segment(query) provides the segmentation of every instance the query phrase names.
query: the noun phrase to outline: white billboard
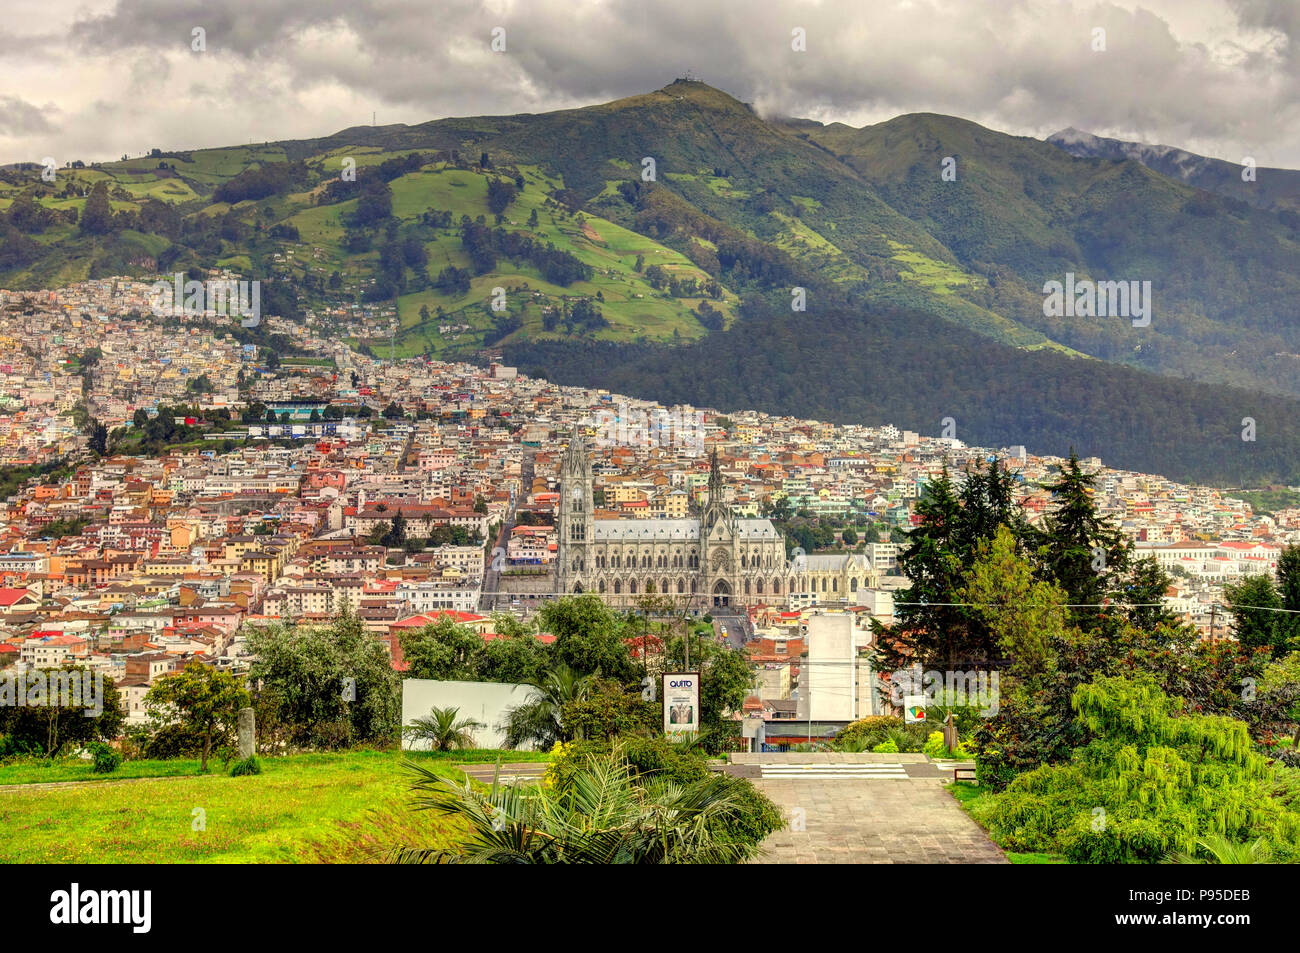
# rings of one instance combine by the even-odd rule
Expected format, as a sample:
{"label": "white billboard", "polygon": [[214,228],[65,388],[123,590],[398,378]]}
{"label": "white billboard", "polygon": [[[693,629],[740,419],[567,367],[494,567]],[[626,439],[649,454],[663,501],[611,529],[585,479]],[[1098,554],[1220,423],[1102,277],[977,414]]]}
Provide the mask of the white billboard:
{"label": "white billboard", "polygon": [[699,696],[699,675],[696,671],[686,673],[664,673],[663,678],[663,708],[664,730],[665,734],[698,733],[700,729]]}

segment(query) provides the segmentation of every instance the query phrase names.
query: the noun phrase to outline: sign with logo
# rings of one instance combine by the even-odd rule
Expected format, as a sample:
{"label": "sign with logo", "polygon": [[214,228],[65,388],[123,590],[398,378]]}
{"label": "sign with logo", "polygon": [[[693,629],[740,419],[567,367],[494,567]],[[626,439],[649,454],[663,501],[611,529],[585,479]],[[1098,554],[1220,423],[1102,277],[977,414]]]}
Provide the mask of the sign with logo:
{"label": "sign with logo", "polygon": [[905,723],[926,722],[926,695],[909,695],[904,698]]}
{"label": "sign with logo", "polygon": [[690,733],[698,733],[700,728],[699,701],[699,673],[694,672],[686,673],[664,673],[663,678],[663,716],[664,730],[665,734]]}

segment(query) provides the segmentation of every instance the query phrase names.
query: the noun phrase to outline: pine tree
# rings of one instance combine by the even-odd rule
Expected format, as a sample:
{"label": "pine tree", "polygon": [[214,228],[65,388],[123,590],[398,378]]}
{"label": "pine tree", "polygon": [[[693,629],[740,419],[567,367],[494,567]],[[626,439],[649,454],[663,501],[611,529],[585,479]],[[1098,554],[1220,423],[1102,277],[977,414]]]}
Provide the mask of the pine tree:
{"label": "pine tree", "polygon": [[1289,651],[1300,647],[1300,546],[1292,544],[1284,548],[1279,557],[1277,572],[1279,593],[1283,608],[1290,611],[1283,613],[1275,613],[1278,617],[1277,622],[1278,638],[1275,644],[1275,657],[1280,657]]}
{"label": "pine tree", "polygon": [[1066,591],[1070,603],[1076,606],[1073,613],[1076,623],[1087,626],[1096,619],[1099,610],[1078,607],[1099,604],[1118,587],[1118,578],[1127,572],[1131,547],[1116,527],[1098,515],[1093,497],[1095,477],[1082,471],[1077,455],[1072,451],[1069,461],[1063,468],[1058,481],[1045,487],[1053,495],[1054,507],[1045,520],[1038,539],[1045,575]]}
{"label": "pine tree", "polygon": [[962,584],[963,563],[957,552],[956,534],[960,528],[961,506],[946,466],[938,479],[930,481],[915,508],[916,526],[908,535],[908,547],[898,558],[899,571],[911,580],[911,585],[897,594],[895,601],[897,624],[886,629],[877,621],[873,621],[879,664],[885,669],[897,669],[916,662],[943,661],[950,669],[967,646],[968,615],[962,607],[939,604],[956,601],[952,596]]}
{"label": "pine tree", "polygon": [[899,557],[899,571],[913,582],[895,598],[897,624],[887,629],[875,623],[880,664],[892,669],[915,662],[940,665],[952,670],[983,666],[1000,658],[1002,652],[985,616],[964,605],[960,593],[982,549],[1005,526],[1020,553],[1033,536],[1016,498],[1016,477],[995,459],[986,467],[967,469],[959,491],[946,468],[939,478],[929,483],[915,510],[919,524],[907,535],[908,547]]}
{"label": "pine tree", "polygon": [[1225,586],[1225,596],[1233,618],[1232,631],[1239,643],[1250,648],[1268,647],[1276,658],[1286,653],[1288,631],[1283,621],[1284,613],[1272,611],[1283,608],[1283,600],[1272,578],[1265,574],[1247,575],[1239,584]]}
{"label": "pine tree", "polygon": [[1172,581],[1152,556],[1132,561],[1123,594],[1124,601],[1129,604],[1128,617],[1133,626],[1150,633],[1162,625],[1177,625],[1177,615],[1163,604],[1163,598]]}

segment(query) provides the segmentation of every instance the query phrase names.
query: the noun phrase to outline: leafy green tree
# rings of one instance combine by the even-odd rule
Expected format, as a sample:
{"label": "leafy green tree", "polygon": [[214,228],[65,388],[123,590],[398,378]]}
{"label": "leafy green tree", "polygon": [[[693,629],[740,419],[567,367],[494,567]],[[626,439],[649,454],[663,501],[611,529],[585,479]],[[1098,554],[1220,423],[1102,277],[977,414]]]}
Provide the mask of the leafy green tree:
{"label": "leafy green tree", "polygon": [[368,633],[356,616],[347,609],[327,626],[286,626],[248,627],[248,648],[255,658],[249,673],[251,683],[260,685],[256,700],[259,730],[280,735],[287,744],[311,748],[339,748],[364,743],[385,742],[394,739],[400,725],[400,682],[384,645]]}
{"label": "leafy green tree", "polygon": [[106,235],[113,231],[113,213],[109,199],[108,180],[101,180],[94,185],[87,199],[80,218],[80,229],[83,235]]}
{"label": "leafy green tree", "polygon": [[1283,600],[1272,578],[1267,574],[1246,575],[1239,583],[1225,586],[1224,593],[1233,618],[1232,631],[1239,643],[1250,648],[1267,648],[1274,656],[1279,656],[1286,651],[1288,634],[1285,626],[1279,623]]}
{"label": "leafy green tree", "polygon": [[[724,750],[729,740],[739,733],[739,725],[729,715],[742,709],[745,699],[755,691],[755,675],[753,665],[744,654],[711,637],[691,640],[690,667],[700,673],[700,732],[706,748],[715,754]],[[665,650],[665,663],[674,668],[685,667],[685,637],[677,636],[669,640]]]}
{"label": "leafy green tree", "polygon": [[380,544],[388,548],[401,548],[406,539],[406,520],[400,511],[394,515],[389,528],[380,538]]}
{"label": "leafy green tree", "polygon": [[524,684],[536,684],[550,663],[549,648],[530,632],[518,632],[505,628],[499,621],[495,627],[500,637],[487,641],[480,652],[475,656],[475,675],[478,680]]}
{"label": "leafy green tree", "polygon": [[400,634],[403,658],[408,664],[407,677],[440,680],[475,680],[479,657],[484,651],[483,637],[467,626],[459,624],[449,617],[443,616],[436,622],[417,630],[407,630]]}
{"label": "leafy green tree", "polygon": [[598,679],[584,696],[570,701],[562,707],[560,720],[566,732],[575,738],[608,741],[622,735],[656,733],[660,731],[662,714],[659,706],[643,700],[639,690],[628,690],[618,683],[607,679]]}
{"label": "leafy green tree", "polygon": [[88,444],[88,448],[91,452],[101,456],[106,455],[108,451],[108,431],[105,425],[96,420],[93,424],[90,434]]}
{"label": "leafy green tree", "polygon": [[1217,835],[1235,843],[1262,836],[1283,861],[1295,859],[1300,838],[1300,816],[1273,799],[1271,771],[1252,745],[1246,723],[1226,717],[1184,713],[1181,701],[1161,692],[1149,675],[1128,678],[1100,677],[1075,689],[1071,704],[1089,739],[1067,764],[1045,765],[1016,778],[996,800],[988,817],[994,834],[1011,849],[1062,853],[1075,862],[1104,863],[1158,862],[1172,852],[1195,851],[1199,839]]}
{"label": "leafy green tree", "polygon": [[1015,540],[1009,528],[1000,527],[993,541],[979,544],[977,559],[968,576],[968,582],[958,593],[962,601],[971,603],[974,613],[982,618],[993,634],[1004,656],[1011,660],[1012,671],[1018,675],[1041,674],[1052,660],[1056,642],[1063,635],[1066,614],[1064,593],[1052,583],[1036,580],[1031,564],[1017,553]]}
{"label": "leafy green tree", "polygon": [[605,604],[597,594],[583,594],[563,597],[544,604],[538,615],[540,628],[556,637],[552,650],[554,660],[582,674],[599,673],[626,683],[635,676],[636,668],[624,638],[623,623]]}
{"label": "leafy green tree", "polygon": [[145,704],[152,722],[159,728],[175,722],[202,738],[201,771],[206,772],[214,740],[223,741],[233,733],[239,709],[250,706],[250,697],[240,677],[192,661],[186,668],[159,679],[149,690],[145,697]]}
{"label": "leafy green tree", "polygon": [[[15,696],[18,687],[13,681],[0,685],[0,750],[3,754],[29,752],[54,757],[66,749],[88,746],[96,742],[111,741],[119,735],[124,720],[120,695],[112,679],[93,672],[103,678],[102,696],[93,708],[94,698],[87,698],[82,690],[89,670],[79,666],[65,666],[58,668],[39,668],[29,672],[25,686],[26,693],[24,703],[19,705]],[[75,681],[78,691],[71,690]],[[39,696],[35,686],[39,680]]]}

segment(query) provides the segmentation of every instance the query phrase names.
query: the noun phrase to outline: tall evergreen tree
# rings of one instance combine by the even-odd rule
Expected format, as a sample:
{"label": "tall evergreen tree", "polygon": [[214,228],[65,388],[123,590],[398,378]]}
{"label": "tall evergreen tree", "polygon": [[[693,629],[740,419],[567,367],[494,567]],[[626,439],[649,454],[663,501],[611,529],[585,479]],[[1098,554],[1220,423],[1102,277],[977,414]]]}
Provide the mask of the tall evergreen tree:
{"label": "tall evergreen tree", "polygon": [[1277,571],[1278,589],[1282,604],[1281,608],[1289,611],[1275,614],[1278,637],[1274,655],[1280,657],[1289,651],[1300,648],[1300,545],[1292,544],[1285,547],[1279,557]]}
{"label": "tall evergreen tree", "polygon": [[1271,577],[1266,574],[1247,575],[1239,584],[1225,586],[1225,595],[1232,618],[1232,631],[1239,643],[1250,648],[1268,647],[1276,658],[1285,654],[1289,633],[1285,614],[1274,610],[1284,609],[1283,598]]}
{"label": "tall evergreen tree", "polygon": [[1086,627],[1094,622],[1100,613],[1098,609],[1081,607],[1097,605],[1119,588],[1119,580],[1128,570],[1131,547],[1116,526],[1099,515],[1093,498],[1095,477],[1083,472],[1076,454],[1072,451],[1069,461],[1062,469],[1059,479],[1045,487],[1053,495],[1053,508],[1044,521],[1038,540],[1044,574],[1067,592],[1075,622]]}
{"label": "tall evergreen tree", "polygon": [[1031,534],[1015,495],[1016,477],[995,460],[988,466],[967,470],[959,490],[947,469],[927,486],[915,509],[917,524],[907,535],[907,548],[899,557],[899,570],[912,584],[895,596],[897,624],[888,628],[875,622],[878,665],[892,670],[916,662],[954,670],[983,666],[1001,657],[997,638],[990,630],[986,615],[962,604],[961,590],[983,544],[993,540],[1002,526],[1007,528],[1019,551]]}
{"label": "tall evergreen tree", "polygon": [[1124,601],[1129,604],[1128,617],[1131,624],[1142,631],[1151,632],[1162,625],[1176,625],[1178,621],[1177,615],[1163,604],[1163,598],[1172,581],[1170,577],[1159,565],[1153,556],[1131,561],[1129,574],[1123,590]]}

